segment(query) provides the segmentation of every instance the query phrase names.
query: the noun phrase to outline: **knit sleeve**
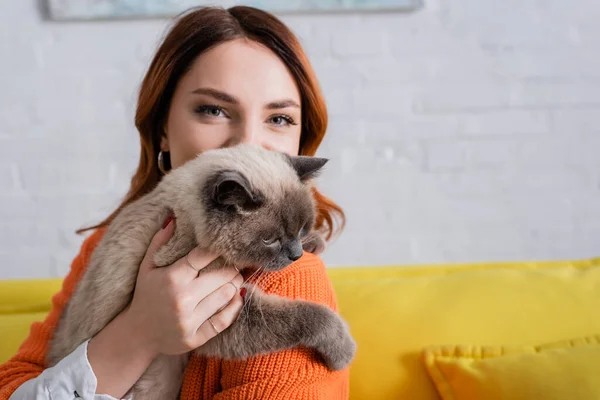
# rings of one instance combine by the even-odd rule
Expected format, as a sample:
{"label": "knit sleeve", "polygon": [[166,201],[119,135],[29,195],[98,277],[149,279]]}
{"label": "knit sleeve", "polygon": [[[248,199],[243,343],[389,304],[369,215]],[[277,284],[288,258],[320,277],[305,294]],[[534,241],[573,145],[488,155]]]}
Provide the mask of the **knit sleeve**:
{"label": "knit sleeve", "polygon": [[[320,362],[313,351],[305,348],[299,348],[267,355],[255,357],[244,361],[221,361],[221,392],[214,396],[213,400],[226,400],[256,398],[276,400],[287,400],[291,399],[308,400],[324,399],[329,400],[347,399],[349,388],[349,369],[331,372]],[[337,312],[337,303],[334,291],[321,259],[311,254],[305,254],[298,262],[277,273],[272,274],[262,287],[265,292],[293,299],[303,299],[325,305]]]}
{"label": "knit sleeve", "polygon": [[0,400],[7,400],[17,388],[27,381],[39,376],[45,370],[45,361],[50,341],[54,330],[57,326],[62,312],[73,293],[77,284],[81,278],[89,261],[90,257],[102,234],[102,230],[97,230],[84,241],[78,254],[72,262],[70,271],[64,280],[61,291],[52,297],[52,309],[43,322],[34,322],[31,326],[29,335],[22,344],[16,354],[8,361],[0,366]]}

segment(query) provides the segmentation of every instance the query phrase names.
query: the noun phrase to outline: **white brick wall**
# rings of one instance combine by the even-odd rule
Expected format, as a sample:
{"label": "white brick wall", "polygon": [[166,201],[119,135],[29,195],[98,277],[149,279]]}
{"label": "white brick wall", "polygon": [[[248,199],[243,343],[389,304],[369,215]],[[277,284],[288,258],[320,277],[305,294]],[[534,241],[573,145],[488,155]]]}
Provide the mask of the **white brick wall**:
{"label": "white brick wall", "polygon": [[[331,111],[330,132],[320,153],[333,159],[321,181],[322,189],[342,205],[348,213],[348,228],[324,256],[329,265],[393,264],[573,258],[599,255],[600,217],[600,4],[596,0],[494,1],[468,0],[428,0],[425,10],[407,14],[286,15],[284,19],[300,36],[321,80]],[[0,278],[64,276],[82,240],[73,231],[106,215],[124,194],[138,155],[136,134],[132,123],[137,86],[166,23],[162,20],[78,23],[56,23],[41,21],[36,0],[7,0],[0,11],[0,255]]]}

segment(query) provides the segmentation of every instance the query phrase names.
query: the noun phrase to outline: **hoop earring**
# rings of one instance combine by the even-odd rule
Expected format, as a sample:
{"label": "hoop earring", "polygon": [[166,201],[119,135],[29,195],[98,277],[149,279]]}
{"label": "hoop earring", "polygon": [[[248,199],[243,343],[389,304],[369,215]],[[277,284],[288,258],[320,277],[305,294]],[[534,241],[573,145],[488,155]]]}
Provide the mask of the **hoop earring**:
{"label": "hoop earring", "polygon": [[158,152],[158,168],[162,174],[166,175],[168,171],[165,169],[164,162],[164,154],[162,150]]}

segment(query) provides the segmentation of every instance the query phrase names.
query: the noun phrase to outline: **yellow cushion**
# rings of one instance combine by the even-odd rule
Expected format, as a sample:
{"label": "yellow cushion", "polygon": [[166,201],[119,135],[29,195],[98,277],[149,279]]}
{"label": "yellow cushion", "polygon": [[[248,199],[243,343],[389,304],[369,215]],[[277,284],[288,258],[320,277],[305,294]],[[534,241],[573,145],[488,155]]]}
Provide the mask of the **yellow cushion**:
{"label": "yellow cushion", "polygon": [[539,346],[526,346],[514,348],[502,346],[483,347],[479,346],[450,346],[429,348],[425,352],[425,362],[429,372],[443,400],[521,400],[542,399],[547,400],[600,399],[600,335],[591,337]]}
{"label": "yellow cushion", "polygon": [[600,259],[586,261],[488,264],[440,267],[381,267],[328,269],[338,297],[341,314],[345,317],[358,344],[357,356],[351,370],[351,399],[412,399],[419,400],[440,399],[422,360],[422,349],[434,345],[465,343],[480,343],[515,346],[552,342],[573,337],[581,337],[600,331]]}
{"label": "yellow cushion", "polygon": [[4,362],[14,355],[23,341],[28,335],[32,322],[43,320],[51,307],[51,296],[59,291],[62,283],[62,279],[41,279],[39,280],[10,280],[0,281],[0,363]]}

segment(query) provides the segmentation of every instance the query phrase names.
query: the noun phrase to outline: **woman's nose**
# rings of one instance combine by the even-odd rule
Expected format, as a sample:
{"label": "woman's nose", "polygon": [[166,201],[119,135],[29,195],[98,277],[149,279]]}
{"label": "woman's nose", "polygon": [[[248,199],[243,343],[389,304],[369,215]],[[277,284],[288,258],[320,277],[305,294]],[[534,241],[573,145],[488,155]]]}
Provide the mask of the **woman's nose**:
{"label": "woman's nose", "polygon": [[259,129],[252,124],[248,123],[242,125],[237,133],[237,143],[252,144],[257,145],[260,141],[260,134]]}

